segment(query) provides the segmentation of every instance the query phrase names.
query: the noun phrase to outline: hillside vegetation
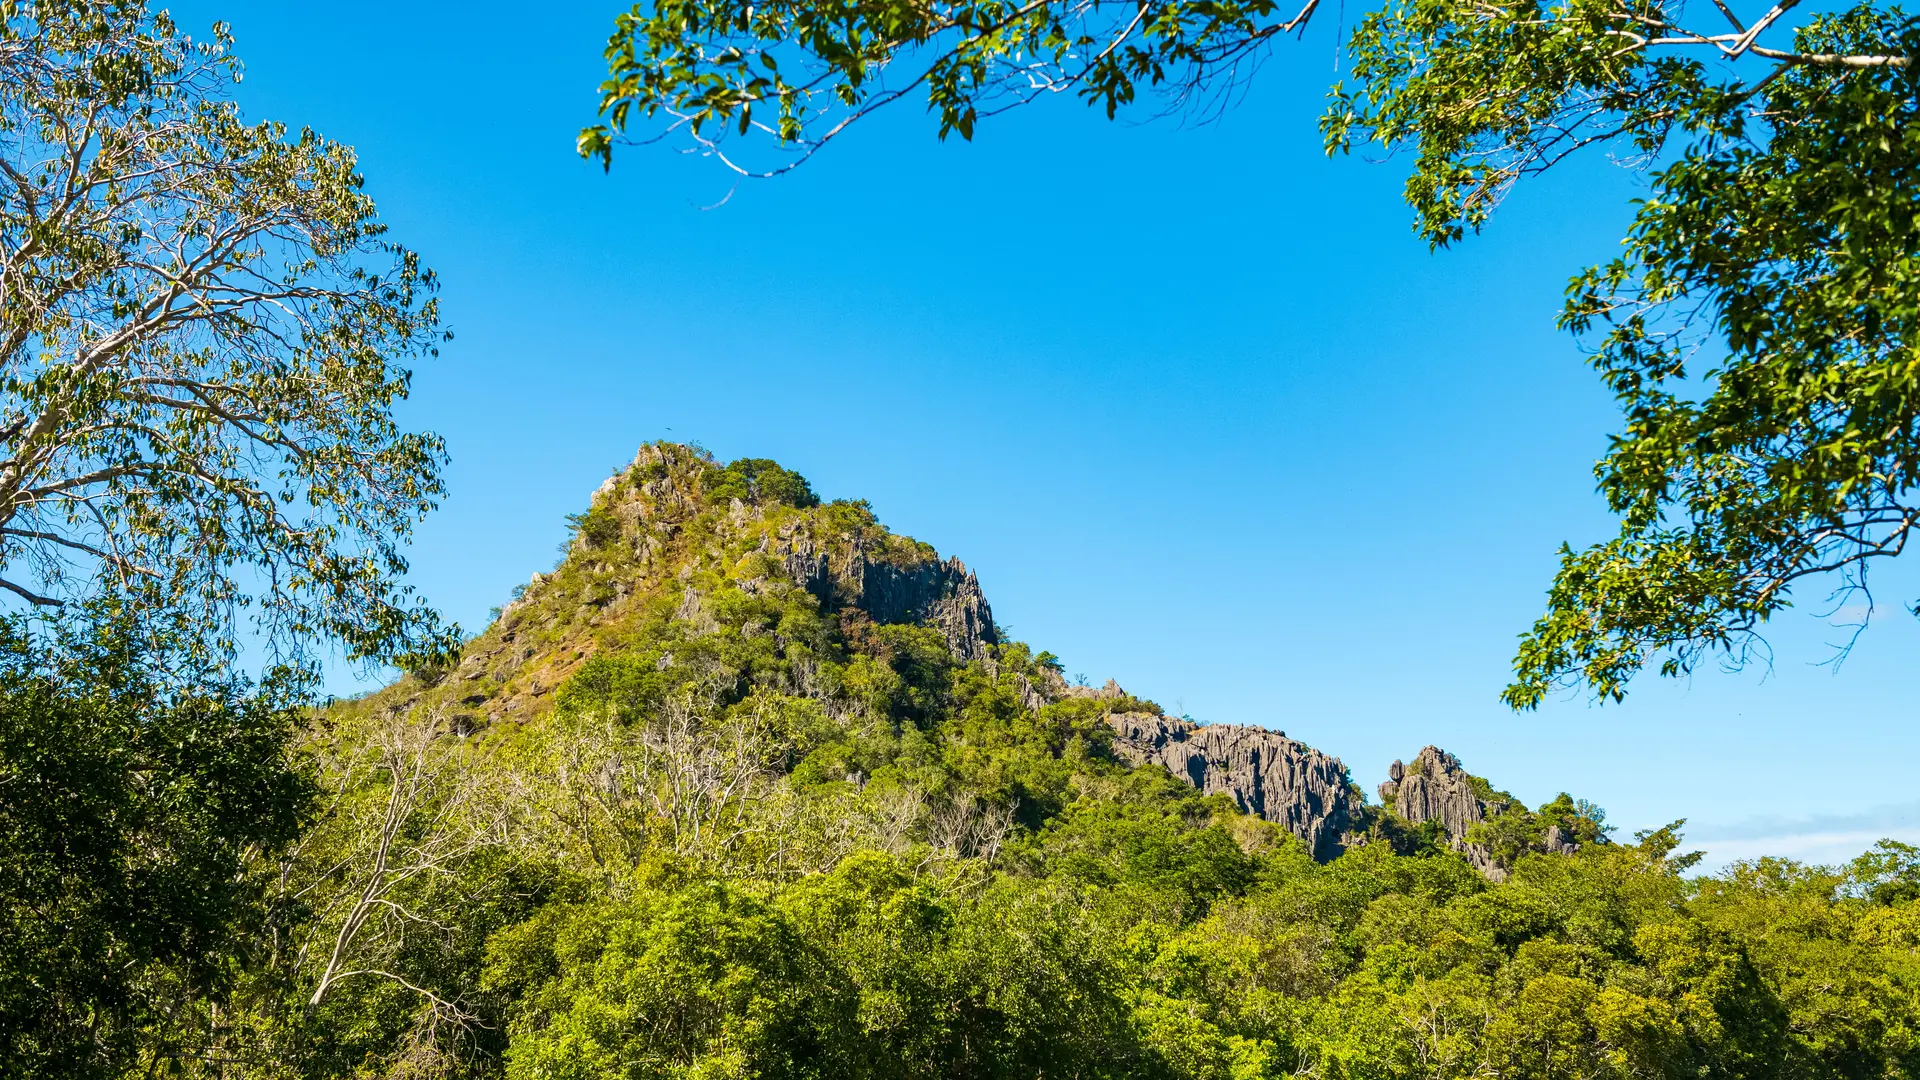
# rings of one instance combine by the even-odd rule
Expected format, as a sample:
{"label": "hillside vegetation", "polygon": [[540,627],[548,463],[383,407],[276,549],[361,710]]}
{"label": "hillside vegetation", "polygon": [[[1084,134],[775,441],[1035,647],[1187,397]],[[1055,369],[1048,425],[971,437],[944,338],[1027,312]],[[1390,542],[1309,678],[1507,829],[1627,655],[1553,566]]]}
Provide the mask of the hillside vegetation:
{"label": "hillside vegetation", "polygon": [[[1292,833],[1155,766],[1132,768],[1116,750],[1110,717],[1160,714],[1151,701],[1066,685],[1054,657],[1003,638],[965,568],[881,527],[863,502],[821,502],[804,479],[768,461],[717,462],[689,447],[652,445],[594,495],[554,572],[537,576],[456,659],[314,715],[302,752],[322,797],[291,857],[253,870],[272,912],[269,929],[218,997],[176,995],[145,1041],[139,1072],[218,1076],[603,1078],[844,1077],[1464,1078],[1907,1077],[1920,1063],[1920,853],[1891,842],[1841,871],[1766,860],[1695,880],[1674,827],[1611,843],[1596,810],[1564,798],[1536,810],[1516,806],[1476,829],[1472,852],[1383,806],[1368,806],[1340,856],[1318,863]],[[1540,850],[1545,829],[1582,841]]]}

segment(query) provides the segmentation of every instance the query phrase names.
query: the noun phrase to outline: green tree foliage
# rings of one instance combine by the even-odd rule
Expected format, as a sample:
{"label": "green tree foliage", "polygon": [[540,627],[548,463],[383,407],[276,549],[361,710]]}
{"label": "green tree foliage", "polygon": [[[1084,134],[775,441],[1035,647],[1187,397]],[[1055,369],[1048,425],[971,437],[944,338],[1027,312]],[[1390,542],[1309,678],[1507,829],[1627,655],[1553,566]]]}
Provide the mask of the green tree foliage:
{"label": "green tree foliage", "polygon": [[738,459],[716,470],[714,475],[708,478],[706,487],[708,498],[721,503],[736,498],[750,504],[773,503],[802,509],[818,506],[820,501],[807,480],[798,473],[787,469],[768,459]]}
{"label": "green tree foliage", "polygon": [[[1599,810],[1563,795],[1533,810],[1509,800],[1487,835],[1507,876],[1490,881],[1467,855],[1375,808],[1344,855],[1322,865],[1289,833],[1156,768],[1130,769],[1112,754],[1110,714],[1158,710],[1121,693],[1067,688],[1053,658],[1009,641],[961,663],[936,628],[859,619],[837,587],[802,588],[769,553],[781,537],[836,559],[856,547],[911,568],[926,556],[852,503],[809,507],[708,497],[720,468],[686,448],[654,447],[596,497],[593,511],[619,526],[536,585],[435,682],[417,678],[314,717],[300,750],[323,795],[293,848],[218,879],[258,896],[253,935],[213,990],[179,990],[133,1044],[136,1070],[234,1078],[1008,1078],[1067,1076],[1167,1080],[1268,1080],[1306,1076],[1411,1080],[1736,1077],[1901,1078],[1920,1070],[1920,915],[1913,850],[1890,842],[1843,871],[1765,860],[1699,880],[1672,827],[1611,844]],[[506,688],[473,661],[536,645],[566,673],[527,657],[546,710],[475,721],[461,710]],[[626,575],[626,598],[599,608],[603,573]]]}
{"label": "green tree foliage", "polygon": [[[636,128],[640,142],[678,136],[742,174],[767,176],[790,169],[868,113],[909,95],[922,95],[939,119],[939,134],[971,139],[979,119],[1050,94],[1071,92],[1104,106],[1110,116],[1135,98],[1137,83],[1201,99],[1228,88],[1239,66],[1253,60],[1270,41],[1305,24],[1320,0],[1292,11],[1267,0],[1225,0],[1198,5],[1166,2],[949,0],[915,6],[865,0],[835,6],[804,0],[756,4],[724,0],[664,0],[638,4],[619,17],[605,53],[610,75],[601,88],[603,122],[580,132],[579,151],[610,165],[614,146]],[[764,163],[742,157],[733,145],[756,135],[774,143],[774,158]]]}
{"label": "green tree foliage", "polygon": [[[1595,472],[1622,524],[1619,538],[1583,551],[1564,550],[1546,614],[1522,643],[1509,702],[1529,706],[1557,683],[1582,682],[1604,697],[1618,698],[1628,677],[1655,658],[1663,674],[1685,674],[1709,654],[1744,661],[1763,622],[1789,605],[1791,587],[1806,577],[1837,582],[1834,601],[1868,606],[1867,571],[1872,560],[1900,553],[1920,513],[1913,491],[1920,467],[1920,401],[1911,357],[1920,305],[1909,282],[1920,255],[1920,236],[1906,195],[1920,166],[1920,143],[1913,134],[1916,76],[1904,60],[1856,69],[1840,63],[1784,61],[1752,86],[1706,76],[1674,107],[1689,137],[1641,205],[1622,256],[1573,280],[1562,323],[1595,341],[1594,365],[1620,401],[1628,424]],[[1899,12],[1862,7],[1818,18],[1796,34],[1794,55],[1864,59],[1920,51],[1920,35]]]}
{"label": "green tree foliage", "polygon": [[1871,850],[1859,857],[1850,867],[1850,874],[1857,892],[1876,903],[1890,905],[1920,898],[1920,848],[1893,840],[1883,840]]}
{"label": "green tree foliage", "polygon": [[161,689],[136,639],[113,632],[50,654],[10,629],[0,644],[0,1055],[12,1075],[111,1076],[140,1057],[165,1058],[178,1034],[173,1016],[192,1001],[224,998],[267,923],[260,881],[245,872],[256,858],[282,850],[294,839],[310,794],[307,778],[295,769],[287,747],[297,719],[280,694],[209,684],[188,695]]}
{"label": "green tree foliage", "polygon": [[255,634],[289,663],[309,658],[315,641],[332,640],[354,656],[383,658],[446,646],[449,638],[402,584],[401,543],[441,491],[439,439],[401,430],[391,410],[408,393],[409,363],[432,354],[439,340],[434,275],[384,234],[348,147],[276,123],[247,124],[224,94],[240,73],[223,28],[197,42],[136,0],[7,3],[0,11],[0,586],[55,618],[102,594],[113,594],[198,662],[231,656],[237,634]]}
{"label": "green tree foliage", "polygon": [[[332,839],[326,827],[364,808],[375,785],[317,753],[305,762],[332,784],[321,823],[303,831],[311,773],[292,756],[319,655],[332,646],[365,661],[441,654],[455,639],[401,582],[406,535],[441,492],[439,440],[402,430],[392,416],[416,362],[440,342],[433,274],[385,235],[348,149],[305,130],[245,122],[225,93],[240,74],[224,26],[198,42],[136,0],[0,3],[0,588],[8,598],[0,632],[0,1070],[11,1076],[113,1076],[298,1066],[314,1045],[263,1002],[309,993],[315,1014],[331,1002],[293,977],[318,970],[358,991],[374,962],[439,956],[422,936],[340,933],[417,899],[397,882],[483,871],[489,860],[449,856],[424,868],[384,860],[395,853],[449,854],[411,836],[427,818],[389,799],[377,870],[353,844],[336,845],[342,873],[371,888],[360,905],[314,904],[309,856]],[[268,674],[256,685],[237,673],[244,642],[265,657]],[[526,913],[495,896],[478,906],[511,923]],[[381,793],[416,791],[411,772]],[[343,1028],[331,1046],[357,1045]]]}
{"label": "green tree foliage", "polygon": [[[1619,401],[1624,425],[1595,474],[1621,528],[1615,540],[1563,553],[1544,616],[1522,640],[1506,702],[1528,709],[1559,688],[1582,687],[1611,700],[1647,665],[1679,677],[1710,657],[1738,667],[1763,646],[1758,632],[1806,578],[1832,589],[1834,605],[1868,610],[1867,567],[1899,553],[1920,517],[1920,398],[1910,360],[1917,303],[1911,283],[1920,240],[1907,195],[1920,159],[1913,118],[1920,32],[1899,8],[1874,2],[1789,20],[1794,0],[1751,11],[1716,1],[1712,13],[1668,0],[1392,0],[1365,16],[1349,42],[1352,82],[1336,86],[1322,128],[1331,152],[1363,144],[1414,151],[1406,193],[1420,234],[1441,246],[1479,229],[1511,186],[1588,147],[1605,148],[1653,172],[1620,257],[1574,277],[1560,323],[1592,346],[1594,368]],[[580,151],[608,163],[619,139],[685,139],[743,174],[768,175],[796,165],[867,113],[908,95],[923,96],[947,133],[969,138],[978,119],[1048,94],[1070,91],[1113,112],[1147,88],[1188,109],[1216,103],[1276,38],[1313,16],[1317,0],[1296,9],[1261,0],[1102,2],[1098,0],[950,0],[924,5],[806,0],[651,0],[620,16],[608,47],[601,124],[581,133]]]}
{"label": "green tree foliage", "polygon": [[1567,844],[1584,845],[1608,842],[1609,827],[1604,824],[1605,811],[1564,793],[1533,811],[1504,793],[1499,793],[1500,810],[1487,820],[1470,829],[1466,839],[1485,848],[1496,865],[1509,868],[1528,852],[1551,849]]}
{"label": "green tree foliage", "polygon": [[1747,25],[1728,10],[1729,33],[1694,27],[1666,5],[1461,8],[1447,3],[1397,3],[1369,17],[1354,36],[1356,90],[1339,92],[1325,125],[1332,147],[1363,140],[1417,149],[1407,193],[1425,236],[1445,244],[1480,226],[1507,187],[1591,143],[1624,143],[1656,167],[1620,257],[1574,278],[1560,322],[1594,344],[1593,365],[1619,400],[1627,425],[1595,472],[1622,528],[1618,538],[1580,552],[1565,548],[1546,614],[1523,640],[1506,701],[1530,708],[1557,686],[1579,684],[1617,700],[1631,676],[1653,661],[1665,675],[1683,675],[1711,655],[1739,665],[1757,645],[1760,625],[1789,604],[1791,585],[1810,576],[1837,582],[1837,600],[1864,603],[1869,561],[1900,552],[1917,517],[1911,493],[1920,461],[1909,359],[1915,299],[1904,283],[1920,245],[1903,193],[1920,157],[1905,119],[1914,107],[1915,30],[1900,11],[1866,5],[1809,19],[1780,50],[1753,43],[1789,4]]}
{"label": "green tree foliage", "polygon": [[619,538],[621,530],[619,522],[602,508],[596,506],[581,514],[569,515],[567,520],[578,538],[590,548],[606,546]]}

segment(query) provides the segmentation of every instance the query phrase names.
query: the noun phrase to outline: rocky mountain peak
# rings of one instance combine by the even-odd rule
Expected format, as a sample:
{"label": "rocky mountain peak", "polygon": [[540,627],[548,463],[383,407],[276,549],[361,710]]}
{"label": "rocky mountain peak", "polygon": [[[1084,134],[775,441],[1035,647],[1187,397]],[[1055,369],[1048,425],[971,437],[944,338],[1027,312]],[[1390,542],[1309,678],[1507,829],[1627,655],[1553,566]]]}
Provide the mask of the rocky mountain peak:
{"label": "rocky mountain peak", "polygon": [[[538,719],[553,707],[555,691],[597,657],[645,650],[650,671],[695,664],[675,678],[725,682],[743,695],[752,685],[832,703],[834,690],[819,681],[822,661],[861,652],[885,658],[902,645],[894,627],[931,629],[956,663],[998,662],[1003,641],[978,578],[962,562],[881,526],[865,501],[822,501],[803,477],[763,458],[721,464],[699,448],[655,442],[598,487],[585,511],[570,518],[573,533],[558,567],[533,576],[449,671],[423,671],[375,696],[375,706],[396,709],[422,705],[444,712],[453,730],[466,733]],[[1383,806],[1370,808],[1342,762],[1278,731],[1253,726],[1205,725],[1167,716],[1109,682],[1101,688],[1067,686],[1054,665],[1023,652],[1020,700],[1031,711],[1074,696],[1102,700],[1115,756],[1138,767],[1159,767],[1293,833],[1316,859],[1331,859],[1353,845],[1412,836],[1427,824],[1489,875],[1503,872],[1494,853],[1466,839],[1475,827],[1503,814],[1510,802],[1438,747],[1426,747],[1409,763],[1394,762],[1380,790]],[[1560,831],[1549,827],[1537,848],[1571,850]],[[715,666],[715,643],[724,637],[739,659]]]}
{"label": "rocky mountain peak", "polygon": [[[859,635],[864,626],[921,625],[937,630],[959,662],[985,659],[1001,639],[979,580],[959,559],[942,559],[930,545],[886,530],[863,501],[822,501],[803,477],[763,458],[719,464],[704,449],[671,443],[652,443],[596,488],[585,511],[569,518],[573,532],[560,565],[519,587],[489,628],[468,645],[455,672],[426,672],[383,695],[409,701],[451,697],[461,726],[478,729],[500,719],[527,721],[547,711],[551,692],[596,654],[622,649],[649,620],[672,619],[698,630],[712,625],[720,610],[744,597],[781,598],[799,589],[846,634]],[[747,625],[745,632],[780,635],[778,628]]]}

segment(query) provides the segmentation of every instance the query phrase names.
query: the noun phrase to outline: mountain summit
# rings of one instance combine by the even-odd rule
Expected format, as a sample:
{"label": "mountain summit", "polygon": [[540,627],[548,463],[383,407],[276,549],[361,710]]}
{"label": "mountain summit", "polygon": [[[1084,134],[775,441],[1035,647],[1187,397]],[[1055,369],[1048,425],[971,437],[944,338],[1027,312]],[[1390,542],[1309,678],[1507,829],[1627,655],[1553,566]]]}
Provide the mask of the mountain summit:
{"label": "mountain summit", "polygon": [[603,1077],[917,1080],[1070,1076],[1130,1080],[1361,1078],[1734,1076],[1792,1030],[1852,1032],[1808,1076],[1907,1076],[1904,1041],[1874,1059],[1846,1056],[1880,1036],[1877,1018],[1910,1015],[1920,851],[1886,844],[1847,874],[1774,862],[1696,883],[1673,826],[1611,844],[1598,809],[1565,796],[1528,809],[1432,745],[1389,767],[1371,803],[1340,760],[1275,729],[1194,723],[1120,687],[1069,684],[1055,658],[1007,635],[968,568],[882,526],[864,502],[823,501],[803,477],[769,460],[716,461],[698,448],[656,443],[607,480],[576,515],[558,567],[529,581],[457,658],[315,716],[301,747],[326,798],[294,861],[269,881],[293,930],[272,939],[278,966],[261,985],[305,1065],[272,1075],[580,1080]]}
{"label": "mountain summit", "polygon": [[[1517,812],[1518,849],[1567,850],[1600,834],[1563,814],[1539,820],[1435,747],[1425,748],[1409,767],[1395,761],[1380,806],[1370,806],[1341,761],[1278,732],[1251,726],[1195,724],[1119,688],[1071,687],[1053,656],[1006,639],[975,576],[964,564],[882,526],[864,501],[822,501],[803,477],[766,459],[745,459],[722,465],[696,447],[655,442],[599,487],[585,512],[571,517],[572,537],[554,571],[534,574],[450,668],[423,669],[347,709],[428,709],[457,733],[495,741],[541,725],[557,710],[599,709],[631,718],[667,707],[730,710],[748,701],[802,703],[809,718],[782,732],[781,767],[860,786],[877,773],[897,771],[897,755],[864,756],[841,736],[882,722],[898,732],[934,722],[939,712],[968,708],[949,688],[958,670],[1007,686],[1004,724],[1037,724],[1061,745],[1078,739],[1080,753],[1166,774],[1285,830],[1322,862],[1361,842],[1440,843],[1462,851],[1488,875],[1499,876],[1509,858],[1478,838],[1490,823]],[[977,797],[1012,815],[1037,794],[1013,780]]]}

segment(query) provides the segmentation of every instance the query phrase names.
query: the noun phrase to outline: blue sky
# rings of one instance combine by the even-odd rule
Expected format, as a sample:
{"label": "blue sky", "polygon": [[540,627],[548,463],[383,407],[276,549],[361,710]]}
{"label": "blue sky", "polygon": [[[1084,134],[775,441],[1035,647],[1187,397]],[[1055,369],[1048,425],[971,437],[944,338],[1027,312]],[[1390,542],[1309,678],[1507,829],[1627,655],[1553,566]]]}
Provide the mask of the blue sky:
{"label": "blue sky", "polygon": [[721,457],[771,457],[806,474],[825,497],[867,497],[887,523],[977,570],[1000,622],[1096,683],[1109,678],[1197,720],[1275,726],[1341,757],[1370,791],[1392,761],[1433,742],[1532,803],[1566,790],[1604,805],[1623,834],[1682,817],[1712,857],[1846,858],[1882,834],[1920,839],[1914,694],[1920,630],[1900,607],[1920,594],[1920,569],[1892,566],[1879,574],[1881,615],[1838,674],[1822,663],[1843,633],[1805,610],[1776,626],[1772,669],[1640,682],[1624,706],[1567,700],[1518,716],[1497,703],[1516,636],[1538,614],[1559,542],[1589,543],[1611,530],[1589,472],[1615,419],[1606,396],[1552,322],[1566,277],[1614,251],[1641,179],[1596,157],[1518,191],[1483,236],[1436,255],[1411,233],[1398,193],[1403,163],[1323,156],[1314,123],[1335,70],[1335,9],[1271,58],[1243,103],[1212,125],[1127,121],[1058,99],[985,123],[972,144],[936,142],[932,119],[903,102],[785,178],[739,185],[715,163],[657,148],[624,151],[609,176],[572,155],[573,134],[591,120],[613,0],[521,5],[193,3],[171,5],[188,29],[231,21],[248,73],[236,94],[250,117],[306,125],[355,146],[392,234],[440,270],[453,342],[418,374],[407,422],[443,433],[454,453],[447,503],[418,533],[414,580],[445,612],[474,628],[530,573],[551,567],[567,515],[644,440],[696,440]]}

